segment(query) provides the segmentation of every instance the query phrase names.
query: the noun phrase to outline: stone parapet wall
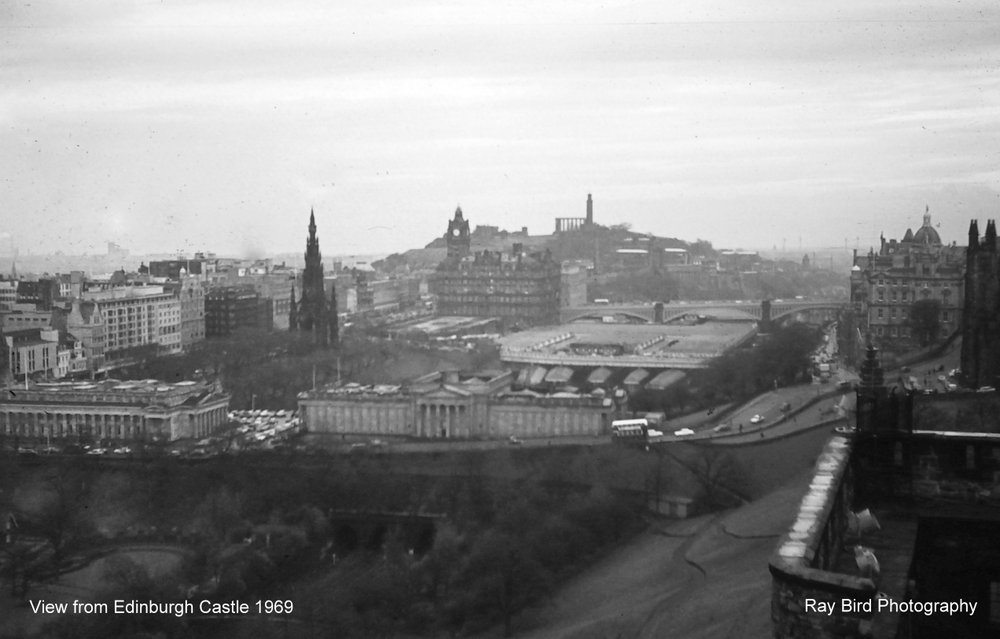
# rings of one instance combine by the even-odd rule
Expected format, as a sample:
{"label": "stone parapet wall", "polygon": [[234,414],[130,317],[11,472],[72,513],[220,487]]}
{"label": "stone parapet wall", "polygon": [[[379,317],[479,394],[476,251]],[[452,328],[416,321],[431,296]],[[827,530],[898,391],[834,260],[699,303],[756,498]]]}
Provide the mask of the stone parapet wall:
{"label": "stone parapet wall", "polygon": [[[834,572],[853,497],[850,462],[852,442],[848,435],[836,435],[830,439],[817,461],[813,477],[791,529],[783,536],[769,563],[772,580],[772,617],[775,639],[815,639],[857,637],[867,636],[871,626],[871,613],[844,611],[843,600],[870,602],[876,594],[876,585],[871,579]],[[818,611],[824,608],[823,604],[835,604],[833,615]]]}

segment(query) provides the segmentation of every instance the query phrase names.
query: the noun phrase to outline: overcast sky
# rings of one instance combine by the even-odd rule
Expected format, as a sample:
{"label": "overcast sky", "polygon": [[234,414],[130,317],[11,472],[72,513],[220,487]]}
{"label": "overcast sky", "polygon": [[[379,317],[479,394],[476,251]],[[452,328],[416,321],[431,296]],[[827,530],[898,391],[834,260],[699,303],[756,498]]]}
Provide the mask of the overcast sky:
{"label": "overcast sky", "polygon": [[209,250],[225,254],[263,254],[303,250],[310,206],[315,207],[324,254],[383,253],[421,246],[442,233],[458,203],[472,222],[548,234],[556,216],[583,216],[587,192],[594,193],[596,220],[727,248],[867,245],[918,227],[927,204],[944,240],[965,243],[969,218],[1000,217],[1000,4],[993,0],[881,0],[557,1],[293,0],[184,1],[0,0],[0,255],[13,243],[24,251],[104,252],[106,241],[117,241],[134,253]]}

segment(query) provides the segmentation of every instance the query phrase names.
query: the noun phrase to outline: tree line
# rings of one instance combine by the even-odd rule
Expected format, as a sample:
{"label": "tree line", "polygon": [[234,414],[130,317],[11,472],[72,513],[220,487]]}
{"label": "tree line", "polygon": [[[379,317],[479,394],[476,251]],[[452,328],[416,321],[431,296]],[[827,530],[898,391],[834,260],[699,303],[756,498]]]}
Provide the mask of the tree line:
{"label": "tree line", "polygon": [[[108,469],[74,460],[45,473],[44,499],[25,510],[23,528],[46,536],[59,555],[56,565],[112,543],[133,544],[144,540],[176,545],[188,551],[178,571],[153,577],[142,566],[119,555],[108,561],[96,601],[134,599],[170,602],[206,598],[221,601],[266,598],[295,601],[294,624],[282,629],[282,636],[384,637],[410,635],[466,634],[500,623],[509,635],[518,612],[543,603],[559,581],[641,528],[640,504],[607,487],[599,472],[588,475],[591,484],[572,487],[487,474],[470,458],[465,474],[417,481],[388,471],[391,459],[338,457],[323,465],[302,468],[226,461],[192,464],[159,460],[140,467]],[[179,619],[166,615],[71,615],[50,624],[46,637],[137,636],[188,637],[269,636],[273,629],[269,618]],[[371,542],[347,548],[337,543],[344,533],[335,513],[344,509],[418,510],[442,514],[431,535],[418,544],[404,526],[387,525]],[[13,483],[38,481],[40,471],[26,470]]]}

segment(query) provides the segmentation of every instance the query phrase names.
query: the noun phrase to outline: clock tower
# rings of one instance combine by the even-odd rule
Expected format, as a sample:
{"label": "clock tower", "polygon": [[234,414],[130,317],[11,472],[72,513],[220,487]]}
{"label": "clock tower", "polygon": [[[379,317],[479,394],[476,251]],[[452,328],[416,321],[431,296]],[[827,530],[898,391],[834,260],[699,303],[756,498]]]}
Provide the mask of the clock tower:
{"label": "clock tower", "polygon": [[453,219],[449,221],[448,228],[446,235],[447,255],[449,259],[460,259],[471,253],[471,238],[468,221],[464,219],[463,212],[459,206],[455,212]]}

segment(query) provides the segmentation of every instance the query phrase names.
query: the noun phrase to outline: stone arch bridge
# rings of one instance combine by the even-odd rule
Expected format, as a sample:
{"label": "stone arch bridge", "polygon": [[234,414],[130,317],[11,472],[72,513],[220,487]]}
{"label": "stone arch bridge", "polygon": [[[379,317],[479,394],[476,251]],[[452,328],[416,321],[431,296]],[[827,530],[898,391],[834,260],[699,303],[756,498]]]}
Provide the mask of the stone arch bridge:
{"label": "stone arch bridge", "polygon": [[735,321],[780,321],[807,312],[827,311],[831,319],[847,302],[840,300],[764,300],[759,302],[751,301],[705,301],[635,304],[601,304],[564,307],[560,311],[560,323],[589,320],[601,321],[605,318],[612,317],[625,322],[644,323],[667,323],[689,316],[705,315]]}

